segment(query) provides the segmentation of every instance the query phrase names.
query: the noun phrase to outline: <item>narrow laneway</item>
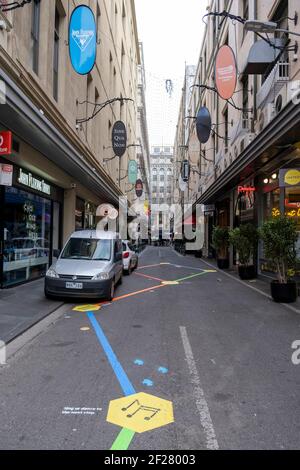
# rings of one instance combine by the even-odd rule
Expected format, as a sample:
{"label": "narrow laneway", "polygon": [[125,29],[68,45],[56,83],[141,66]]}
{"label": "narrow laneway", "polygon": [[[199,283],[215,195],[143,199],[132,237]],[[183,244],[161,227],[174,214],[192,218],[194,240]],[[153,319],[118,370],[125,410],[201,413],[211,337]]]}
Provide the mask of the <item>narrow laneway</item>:
{"label": "narrow laneway", "polygon": [[[210,267],[199,259],[181,257],[171,249],[150,247],[141,255],[139,269],[124,279],[123,285],[118,288],[113,302],[86,306],[82,304],[70,305],[69,311],[51,327],[28,345],[0,371],[1,395],[1,421],[0,440],[2,448],[59,449],[108,449],[112,448],[149,449],[187,449],[228,448],[234,449],[297,448],[299,435],[299,422],[298,418],[300,377],[299,370],[291,361],[291,344],[296,338],[300,325],[299,316]],[[124,431],[126,420],[146,432]],[[150,395],[150,399],[142,395],[135,397],[140,391]]]}

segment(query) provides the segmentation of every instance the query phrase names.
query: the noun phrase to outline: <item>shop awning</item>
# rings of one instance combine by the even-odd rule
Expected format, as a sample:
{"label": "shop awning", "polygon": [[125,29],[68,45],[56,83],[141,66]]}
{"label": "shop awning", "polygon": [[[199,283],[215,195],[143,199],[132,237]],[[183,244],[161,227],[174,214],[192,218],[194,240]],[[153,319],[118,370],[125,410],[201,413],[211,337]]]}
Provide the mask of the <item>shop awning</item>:
{"label": "shop awning", "polygon": [[273,46],[264,40],[259,40],[254,43],[251,48],[249,54],[246,66],[242,74],[249,75],[261,75],[265,74],[268,69],[278,58],[285,44],[283,40],[279,38],[270,40]]}
{"label": "shop awning", "polygon": [[283,166],[284,159],[288,159],[292,150],[297,148],[297,144],[300,140],[300,106],[295,104],[291,101],[251,143],[245,149],[240,155],[220,176],[201,196],[195,204],[213,204],[221,197],[236,186],[258,172],[264,167],[264,171],[271,171],[278,166]]}

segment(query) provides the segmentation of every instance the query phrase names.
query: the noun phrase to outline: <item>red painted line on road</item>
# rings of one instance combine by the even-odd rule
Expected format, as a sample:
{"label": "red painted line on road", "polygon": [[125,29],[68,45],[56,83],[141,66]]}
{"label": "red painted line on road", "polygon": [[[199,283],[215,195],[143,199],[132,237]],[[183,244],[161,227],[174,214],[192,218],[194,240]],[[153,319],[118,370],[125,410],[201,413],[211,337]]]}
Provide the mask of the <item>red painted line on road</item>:
{"label": "red painted line on road", "polygon": [[162,279],[147,275],[140,273],[135,272],[134,274],[139,276],[144,277],[149,279],[154,280],[161,282],[165,282],[165,280],[162,280]]}

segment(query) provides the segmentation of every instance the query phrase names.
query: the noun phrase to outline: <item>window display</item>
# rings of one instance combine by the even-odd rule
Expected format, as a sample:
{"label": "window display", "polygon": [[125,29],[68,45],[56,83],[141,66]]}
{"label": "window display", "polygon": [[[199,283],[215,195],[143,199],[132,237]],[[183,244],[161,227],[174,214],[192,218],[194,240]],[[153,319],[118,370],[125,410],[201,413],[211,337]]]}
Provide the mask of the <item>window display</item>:
{"label": "window display", "polygon": [[51,226],[51,201],[38,196],[13,187],[9,187],[5,189],[4,200],[3,219],[4,231],[4,248],[3,252],[4,256],[3,269],[3,287],[6,287],[43,276],[48,268],[49,264],[49,254]]}

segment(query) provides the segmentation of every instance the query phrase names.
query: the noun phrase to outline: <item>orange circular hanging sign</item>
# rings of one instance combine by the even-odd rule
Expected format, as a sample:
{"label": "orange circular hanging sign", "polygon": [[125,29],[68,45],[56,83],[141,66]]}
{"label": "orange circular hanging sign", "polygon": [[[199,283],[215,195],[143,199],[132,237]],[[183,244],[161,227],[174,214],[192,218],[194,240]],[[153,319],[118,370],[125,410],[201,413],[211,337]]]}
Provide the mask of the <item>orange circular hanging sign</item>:
{"label": "orange circular hanging sign", "polygon": [[232,98],[236,88],[237,78],[237,68],[236,59],[233,51],[231,47],[224,45],[219,50],[217,54],[216,60],[215,71],[216,87],[219,94],[223,99],[227,100]]}

